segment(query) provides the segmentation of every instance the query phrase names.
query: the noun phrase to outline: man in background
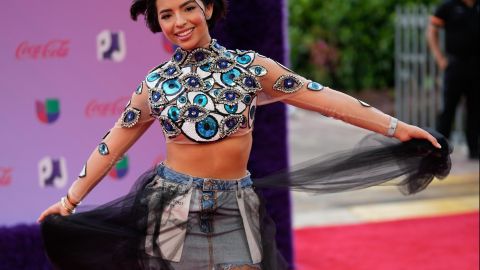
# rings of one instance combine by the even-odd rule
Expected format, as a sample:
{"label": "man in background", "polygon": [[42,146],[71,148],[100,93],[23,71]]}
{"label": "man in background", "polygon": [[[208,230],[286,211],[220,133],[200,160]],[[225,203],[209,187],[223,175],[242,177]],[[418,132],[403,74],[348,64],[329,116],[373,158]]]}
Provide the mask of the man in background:
{"label": "man in background", "polygon": [[[479,16],[480,8],[478,0],[446,0],[436,9],[435,13],[431,16],[427,34],[428,42],[430,48],[440,69],[444,71],[444,102],[443,110],[440,114],[437,129],[441,133],[448,138],[450,135],[457,105],[463,95],[466,99],[466,112],[467,116],[466,131],[466,135],[470,159],[479,159],[479,134],[480,128],[479,115],[480,99],[479,101],[480,83],[480,59],[479,55],[480,47],[479,30],[480,18]],[[446,55],[444,55],[440,49],[439,32],[439,28],[445,29],[445,47]]]}

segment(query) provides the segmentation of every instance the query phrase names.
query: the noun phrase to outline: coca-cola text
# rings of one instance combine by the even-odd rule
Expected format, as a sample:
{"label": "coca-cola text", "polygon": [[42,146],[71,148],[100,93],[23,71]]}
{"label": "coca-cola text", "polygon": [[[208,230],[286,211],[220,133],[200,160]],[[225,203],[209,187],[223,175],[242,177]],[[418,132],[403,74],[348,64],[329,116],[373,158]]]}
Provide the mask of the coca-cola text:
{"label": "coca-cola text", "polygon": [[0,186],[7,186],[11,184],[12,180],[12,176],[13,168],[9,167],[0,167]]}
{"label": "coca-cola text", "polygon": [[124,109],[130,97],[121,97],[112,102],[108,102],[104,103],[93,100],[88,103],[85,109],[85,115],[87,118],[100,117],[116,116],[120,116]]}
{"label": "coca-cola text", "polygon": [[37,60],[42,59],[65,58],[69,52],[70,40],[64,39],[55,39],[47,42],[43,44],[33,44],[26,41],[19,44],[16,50],[16,59],[20,60],[25,59],[30,59]]}

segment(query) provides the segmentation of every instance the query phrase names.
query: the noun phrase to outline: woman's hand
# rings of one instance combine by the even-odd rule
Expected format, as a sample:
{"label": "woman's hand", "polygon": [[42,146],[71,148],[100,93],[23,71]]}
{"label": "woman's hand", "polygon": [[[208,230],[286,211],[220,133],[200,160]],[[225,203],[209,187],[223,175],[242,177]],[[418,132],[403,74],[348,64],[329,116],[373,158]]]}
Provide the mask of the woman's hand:
{"label": "woman's hand", "polygon": [[59,214],[63,216],[71,215],[70,214],[61,204],[61,202],[58,202],[52,205],[44,211],[41,214],[37,220],[37,223],[43,222],[46,216],[54,214]]}
{"label": "woman's hand", "polygon": [[407,141],[413,139],[423,139],[427,140],[434,146],[440,149],[442,147],[441,146],[436,139],[436,138],[426,131],[416,126],[407,124],[403,122],[399,121],[397,127],[394,137],[395,137],[401,141]]}

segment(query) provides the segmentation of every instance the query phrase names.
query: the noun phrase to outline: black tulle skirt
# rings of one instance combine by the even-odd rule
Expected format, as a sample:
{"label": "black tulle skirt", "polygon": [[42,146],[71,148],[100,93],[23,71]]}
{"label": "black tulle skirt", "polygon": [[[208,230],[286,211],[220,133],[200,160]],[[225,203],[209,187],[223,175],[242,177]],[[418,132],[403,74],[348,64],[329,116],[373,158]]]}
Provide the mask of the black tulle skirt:
{"label": "black tulle skirt", "polygon": [[[55,215],[48,216],[42,224],[42,233],[46,251],[54,267],[58,269],[153,269],[174,269],[170,261],[164,259],[156,240],[161,229],[150,230],[152,225],[149,221],[149,213],[156,213],[158,220],[162,220],[162,215],[173,200],[186,192],[184,188],[152,189],[147,187],[159,176],[156,167],[141,176],[128,194],[106,204],[66,217]],[[403,194],[411,194],[424,190],[434,178],[443,179],[448,175],[451,166],[450,155],[453,149],[446,139],[438,133],[431,131],[443,147],[439,150],[424,140],[413,140],[402,142],[376,134],[369,135],[360,142],[355,149],[332,154],[326,157],[311,160],[265,177],[253,180],[254,186],[258,188],[290,188],[291,190],[315,193],[328,193],[354,190],[379,185],[397,185]],[[287,269],[287,265],[277,250],[275,240],[275,225],[268,216],[262,196],[257,192],[260,199],[258,209],[250,210],[258,212],[254,215],[258,220],[262,254],[261,268],[268,270]],[[145,251],[146,245],[157,249],[155,254]],[[156,198],[152,205],[152,197]]]}

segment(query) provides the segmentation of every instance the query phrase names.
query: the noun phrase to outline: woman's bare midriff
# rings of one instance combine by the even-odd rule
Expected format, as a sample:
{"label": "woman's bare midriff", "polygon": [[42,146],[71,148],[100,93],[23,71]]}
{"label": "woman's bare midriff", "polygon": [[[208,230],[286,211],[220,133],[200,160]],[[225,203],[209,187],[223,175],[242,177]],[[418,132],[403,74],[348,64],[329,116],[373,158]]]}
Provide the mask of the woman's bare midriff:
{"label": "woman's bare midriff", "polygon": [[190,175],[205,178],[211,178],[229,180],[235,180],[246,176],[246,170],[252,144],[252,134],[251,132],[241,136],[232,136],[217,142],[202,144],[185,144],[167,143],[167,156],[164,162],[166,166],[171,168],[176,171]]}

